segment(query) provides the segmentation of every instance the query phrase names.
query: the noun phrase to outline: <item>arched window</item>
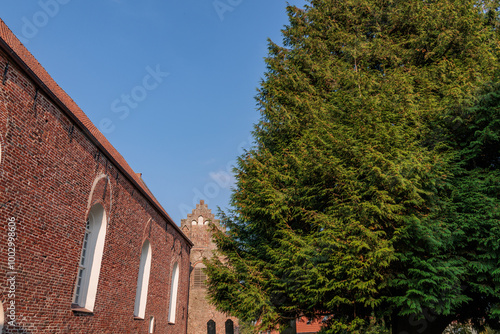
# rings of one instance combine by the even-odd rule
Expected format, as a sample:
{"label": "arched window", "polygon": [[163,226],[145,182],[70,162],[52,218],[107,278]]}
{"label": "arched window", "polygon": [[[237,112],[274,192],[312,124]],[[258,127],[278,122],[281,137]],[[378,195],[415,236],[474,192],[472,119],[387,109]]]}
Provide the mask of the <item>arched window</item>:
{"label": "arched window", "polygon": [[0,332],[1,334],[4,326],[4,313],[3,304],[4,303],[0,302]]}
{"label": "arched window", "polygon": [[200,215],[198,218],[198,225],[202,225],[204,224],[204,220],[203,216]]}
{"label": "arched window", "polygon": [[146,240],[143,244],[140,261],[139,272],[138,276],[136,294],[134,310],[134,316],[139,318],[144,319],[147,300],[149,277],[150,277],[151,259],[152,258],[150,241]]}
{"label": "arched window", "polygon": [[215,321],[211,320],[210,319],[207,323],[207,334],[216,334],[216,325]]}
{"label": "arched window", "polygon": [[170,301],[168,317],[168,321],[171,323],[175,323],[176,306],[177,300],[178,285],[179,277],[179,268],[178,263],[175,263],[173,267],[171,285]]}
{"label": "arched window", "polygon": [[83,308],[91,312],[93,311],[97,290],[106,233],[106,214],[103,207],[99,204],[95,204],[91,209],[87,218],[83,243],[73,301],[76,307]]}
{"label": "arched window", "polygon": [[201,263],[200,263],[195,266],[193,274],[193,288],[205,288],[205,285],[206,275],[203,271],[203,269],[206,266]]}
{"label": "arched window", "polygon": [[225,333],[228,334],[234,334],[234,324],[232,320],[230,319],[228,319],[225,323]]}

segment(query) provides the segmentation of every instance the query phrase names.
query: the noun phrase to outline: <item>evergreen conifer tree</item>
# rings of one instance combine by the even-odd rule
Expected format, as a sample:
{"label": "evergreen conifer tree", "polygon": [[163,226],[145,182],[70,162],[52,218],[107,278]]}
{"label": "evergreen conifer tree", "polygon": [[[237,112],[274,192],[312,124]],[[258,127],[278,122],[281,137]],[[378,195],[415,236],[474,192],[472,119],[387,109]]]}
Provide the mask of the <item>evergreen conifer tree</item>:
{"label": "evergreen conifer tree", "polygon": [[460,259],[465,272],[461,279],[461,289],[469,301],[456,311],[456,319],[465,322],[471,321],[476,328],[481,328],[487,325],[495,329],[500,329],[499,317],[500,313],[500,116],[500,87],[496,84],[486,87],[484,92],[472,108],[458,109],[448,115],[448,121],[444,128],[448,128],[450,149],[455,154],[451,167],[453,174],[449,181],[450,196],[442,201],[441,218],[451,232],[452,247],[449,255]]}
{"label": "evergreen conifer tree", "polygon": [[489,113],[494,93],[478,100],[478,95],[498,74],[498,4],[488,0],[312,0],[305,9],[288,6],[290,24],[283,29],[284,46],[269,42],[268,69],[257,96],[261,119],[254,131],[255,147],[241,156],[236,169],[237,185],[232,198],[233,211],[222,217],[228,228],[227,235],[216,231],[215,240],[224,261],[215,257],[206,262],[210,297],[219,309],[247,321],[259,320],[261,327],[285,327],[292,320],[304,315],[310,317],[329,316],[324,333],[360,333],[379,322],[391,327],[394,333],[441,333],[450,321],[465,316],[464,310],[473,305],[477,310],[476,318],[487,317],[494,324],[498,311],[499,246],[492,246],[498,235],[498,114]]}

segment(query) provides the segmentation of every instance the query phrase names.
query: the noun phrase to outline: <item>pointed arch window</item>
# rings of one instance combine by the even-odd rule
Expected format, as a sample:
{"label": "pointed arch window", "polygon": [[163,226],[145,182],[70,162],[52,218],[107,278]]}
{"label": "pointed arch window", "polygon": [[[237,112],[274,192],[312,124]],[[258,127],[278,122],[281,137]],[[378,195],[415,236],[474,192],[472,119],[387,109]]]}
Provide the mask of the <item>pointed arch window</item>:
{"label": "pointed arch window", "polygon": [[105,240],[106,232],[106,214],[103,207],[99,204],[95,204],[91,209],[85,224],[85,231],[82,248],[73,300],[73,308],[81,308],[87,311],[93,312],[97,291]]}
{"label": "pointed arch window", "polygon": [[225,333],[228,334],[234,334],[234,324],[232,320],[230,319],[228,319],[225,323]]}
{"label": "pointed arch window", "polygon": [[0,300],[0,332],[1,334],[4,326],[4,312],[3,307],[4,307],[2,302]]}
{"label": "pointed arch window", "polygon": [[178,263],[175,263],[173,267],[171,285],[170,301],[168,317],[168,321],[171,323],[175,323],[175,318],[177,305],[178,280],[179,282],[179,267]]}
{"label": "pointed arch window", "polygon": [[216,334],[216,325],[215,321],[211,319],[207,323],[207,334]]}
{"label": "pointed arch window", "polygon": [[151,247],[150,243],[147,239],[146,241],[144,241],[141,253],[140,263],[137,284],[136,294],[134,310],[134,316],[138,318],[144,319],[147,300],[148,288],[150,274],[152,253],[151,255]]}

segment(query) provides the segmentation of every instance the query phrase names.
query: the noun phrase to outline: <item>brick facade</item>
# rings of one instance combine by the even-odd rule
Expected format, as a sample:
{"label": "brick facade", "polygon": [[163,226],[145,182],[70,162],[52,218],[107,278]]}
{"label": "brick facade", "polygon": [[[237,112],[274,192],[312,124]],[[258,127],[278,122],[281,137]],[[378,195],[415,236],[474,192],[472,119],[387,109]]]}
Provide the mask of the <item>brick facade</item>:
{"label": "brick facade", "polygon": [[[154,333],[186,333],[187,327],[191,243],[160,205],[141,180],[69,97],[52,79],[0,20],[0,273],[1,284],[0,299],[5,318],[3,333],[149,333],[150,318],[154,317]],[[76,311],[73,302],[88,212],[97,203],[103,206],[106,217],[106,232],[100,273],[93,312]],[[144,319],[134,319],[134,307],[142,246],[146,239],[150,242],[152,255],[147,302]],[[180,267],[175,323],[167,322],[171,292],[172,272],[175,262]],[[15,315],[15,326],[8,325]]]}
{"label": "brick facade", "polygon": [[187,217],[181,221],[181,227],[183,232],[190,238],[194,245],[191,251],[191,272],[188,321],[188,334],[207,334],[207,323],[212,320],[215,324],[216,334],[226,334],[226,321],[233,321],[234,334],[238,334],[238,323],[237,319],[217,311],[214,306],[210,305],[206,299],[206,290],[203,284],[196,284],[194,272],[196,268],[202,266],[202,258],[212,258],[212,252],[216,249],[216,245],[211,240],[212,235],[209,229],[209,223],[212,223],[221,228],[208,206],[201,200],[194,210]]}

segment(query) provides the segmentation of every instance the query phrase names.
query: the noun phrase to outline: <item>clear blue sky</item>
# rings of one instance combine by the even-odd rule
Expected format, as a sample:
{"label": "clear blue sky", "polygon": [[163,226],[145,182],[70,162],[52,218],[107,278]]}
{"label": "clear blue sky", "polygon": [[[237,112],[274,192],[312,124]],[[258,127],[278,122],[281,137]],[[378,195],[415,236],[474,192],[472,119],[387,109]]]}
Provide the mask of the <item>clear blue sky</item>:
{"label": "clear blue sky", "polygon": [[[215,213],[218,205],[224,210],[228,205],[232,184],[228,176],[242,148],[250,148],[252,127],[259,119],[254,96],[265,71],[264,58],[267,54],[267,37],[280,45],[282,40],[281,30],[288,21],[285,9],[287,2],[283,0],[105,0],[95,1],[73,0],[45,0],[35,1],[3,0],[0,5],[0,16],[56,81],[75,101],[128,162],[134,171],[142,173],[144,181],[177,224],[203,198]],[[288,0],[290,4],[303,7],[306,0]],[[143,80],[151,72],[156,72],[156,79]]]}

